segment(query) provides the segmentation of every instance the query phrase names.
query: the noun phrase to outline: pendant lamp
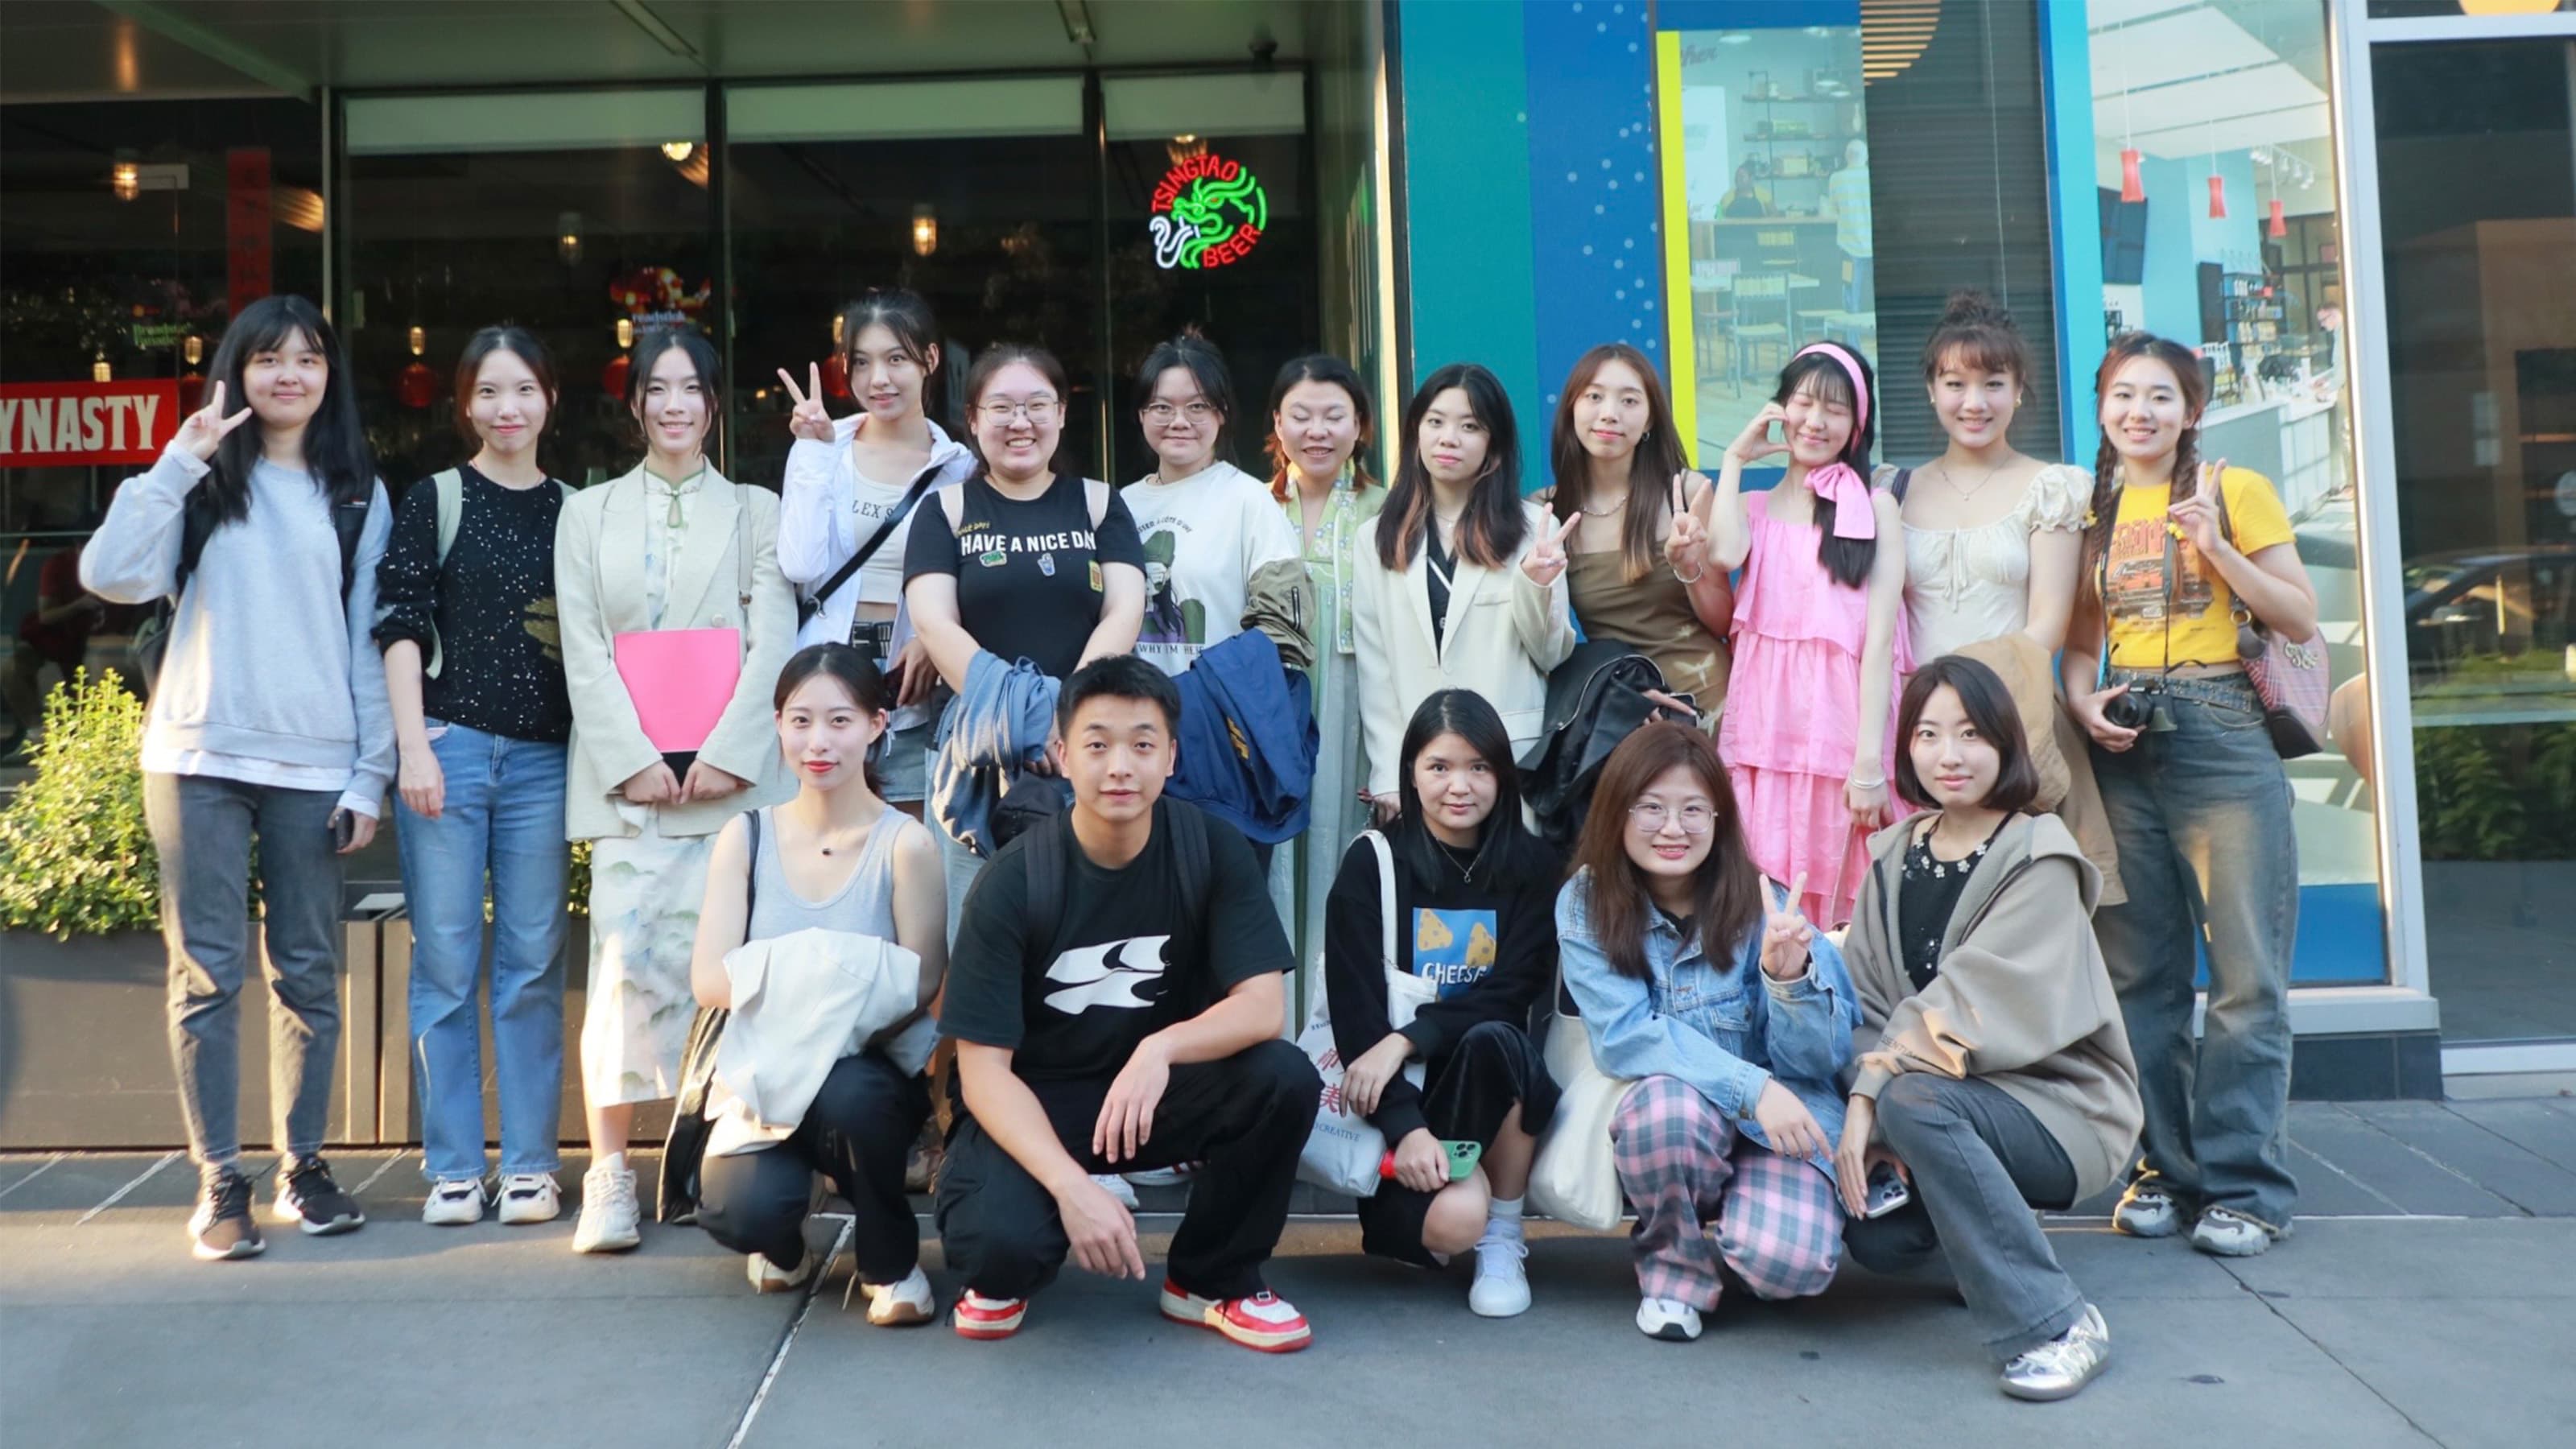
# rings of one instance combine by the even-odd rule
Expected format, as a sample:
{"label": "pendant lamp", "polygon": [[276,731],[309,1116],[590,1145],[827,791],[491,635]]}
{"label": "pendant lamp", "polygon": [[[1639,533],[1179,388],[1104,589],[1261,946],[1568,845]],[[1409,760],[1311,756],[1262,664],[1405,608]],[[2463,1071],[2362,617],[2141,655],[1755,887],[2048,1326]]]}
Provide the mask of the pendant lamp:
{"label": "pendant lamp", "polygon": [[2225,219],[2228,214],[2224,189],[2224,178],[2214,171],[2208,178],[2209,198],[2209,207],[2208,214],[2211,219]]}
{"label": "pendant lamp", "polygon": [[2120,152],[2122,182],[2119,199],[2124,203],[2135,204],[2145,201],[2145,192],[2142,179],[2142,153],[2134,147],[2124,147]]}

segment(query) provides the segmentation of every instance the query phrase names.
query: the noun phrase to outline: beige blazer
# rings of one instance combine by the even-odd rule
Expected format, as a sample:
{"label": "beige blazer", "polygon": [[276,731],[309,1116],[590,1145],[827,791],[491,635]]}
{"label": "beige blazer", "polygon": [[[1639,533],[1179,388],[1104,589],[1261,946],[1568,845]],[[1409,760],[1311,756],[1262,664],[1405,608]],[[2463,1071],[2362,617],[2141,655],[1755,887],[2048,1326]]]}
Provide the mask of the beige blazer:
{"label": "beige blazer", "polygon": [[1417,549],[1407,569],[1392,574],[1380,563],[1373,520],[1353,539],[1351,591],[1363,743],[1368,757],[1367,787],[1373,795],[1396,791],[1400,741],[1415,711],[1430,694],[1445,688],[1473,689],[1494,706],[1511,738],[1515,758],[1536,742],[1544,725],[1547,673],[1571,654],[1575,643],[1564,576],[1542,589],[1518,568],[1548,520],[1538,505],[1523,503],[1528,525],[1521,549],[1503,569],[1488,569],[1461,558],[1454,574],[1443,640],[1434,645],[1427,577],[1427,548]]}
{"label": "beige blazer", "polygon": [[[771,703],[777,677],[793,649],[797,623],[794,599],[777,566],[778,497],[762,488],[732,484],[710,469],[670,575],[663,627],[741,629],[745,647],[741,679],[699,758],[749,782],[749,789],[721,799],[658,807],[657,829],[666,836],[710,835],[741,810],[784,801],[795,789],[781,762]],[[644,812],[616,794],[624,782],[662,757],[645,735],[613,661],[614,636],[647,628],[645,484],[640,466],[624,476],[574,494],[560,513],[555,559],[561,644],[574,720],[570,743],[566,815],[568,839],[632,837],[640,833]],[[751,550],[749,606],[742,605],[741,547]]]}

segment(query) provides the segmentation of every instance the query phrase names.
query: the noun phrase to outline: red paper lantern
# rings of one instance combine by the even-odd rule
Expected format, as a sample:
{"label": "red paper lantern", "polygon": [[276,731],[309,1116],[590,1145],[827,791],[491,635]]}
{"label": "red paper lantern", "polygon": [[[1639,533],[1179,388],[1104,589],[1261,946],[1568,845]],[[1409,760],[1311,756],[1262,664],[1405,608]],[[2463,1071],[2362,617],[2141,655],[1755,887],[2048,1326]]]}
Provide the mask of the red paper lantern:
{"label": "red paper lantern", "polygon": [[2121,149],[2120,156],[2122,179],[2120,198],[2122,202],[2133,204],[2145,201],[2145,192],[2142,179],[2142,153],[2133,147]]}
{"label": "red paper lantern", "polygon": [[2276,197],[2269,202],[2269,219],[2267,229],[2268,235],[2275,239],[2285,238],[2287,234],[2283,202]]}
{"label": "red paper lantern", "polygon": [[601,376],[601,384],[603,391],[613,398],[623,399],[631,364],[629,356],[621,352],[604,367]]}
{"label": "red paper lantern", "polygon": [[2228,216],[2224,190],[2224,180],[2222,176],[2214,172],[2208,177],[2209,199],[2209,207],[2208,214],[2211,219],[2224,219]]}
{"label": "red paper lantern", "polygon": [[853,395],[849,385],[847,361],[844,355],[836,351],[825,360],[821,369],[823,384],[827,394],[836,401],[849,401]]}
{"label": "red paper lantern", "polygon": [[415,409],[426,409],[437,397],[439,380],[436,371],[420,361],[416,360],[406,366],[398,376],[395,388],[397,398],[403,405]]}

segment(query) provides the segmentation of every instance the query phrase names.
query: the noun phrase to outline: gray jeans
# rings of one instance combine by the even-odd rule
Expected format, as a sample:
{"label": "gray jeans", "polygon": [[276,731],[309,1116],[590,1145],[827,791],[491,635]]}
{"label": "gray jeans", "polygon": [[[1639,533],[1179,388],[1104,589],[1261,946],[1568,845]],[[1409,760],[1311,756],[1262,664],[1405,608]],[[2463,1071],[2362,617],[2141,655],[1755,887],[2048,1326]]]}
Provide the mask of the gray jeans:
{"label": "gray jeans", "polygon": [[2065,1208],[2076,1193],[2075,1172],[2065,1152],[2031,1112],[2003,1089],[1980,1079],[1955,1080],[1928,1073],[1906,1073],[1887,1083],[1876,1100],[1879,1134],[1910,1172],[1913,1202],[1879,1219],[1850,1218],[1844,1233],[1849,1256],[1877,1273],[1902,1273],[1944,1256],[1987,1346],[2001,1363],[2062,1334],[2081,1316],[2085,1300],[2062,1269],[2032,1208]]}
{"label": "gray jeans", "polygon": [[[2138,1066],[2144,1110],[2143,1171],[2159,1175],[2187,1212],[2217,1204],[2276,1228],[2288,1225],[2298,1189],[2288,1166],[2286,1120],[2292,1046],[2286,999],[2300,900],[2291,792],[2250,684],[2240,677],[2170,683],[2162,701],[2175,729],[2143,735],[2126,753],[2093,750],[2094,769],[2119,850],[2126,903],[2100,909],[2094,923]],[[2197,957],[2204,944],[2210,973],[2207,1005],[2198,1047],[2191,1039]]]}
{"label": "gray jeans", "polygon": [[204,1167],[230,1163],[239,1156],[239,994],[251,948],[248,888],[255,839],[262,896],[261,933],[270,992],[270,1096],[276,1143],[297,1156],[316,1154],[324,1143],[340,1027],[338,930],[344,872],[328,827],[339,793],[263,787],[219,778],[152,773],[145,775],[145,811],[159,860],[162,928],[169,959],[169,1032],[190,1151]]}

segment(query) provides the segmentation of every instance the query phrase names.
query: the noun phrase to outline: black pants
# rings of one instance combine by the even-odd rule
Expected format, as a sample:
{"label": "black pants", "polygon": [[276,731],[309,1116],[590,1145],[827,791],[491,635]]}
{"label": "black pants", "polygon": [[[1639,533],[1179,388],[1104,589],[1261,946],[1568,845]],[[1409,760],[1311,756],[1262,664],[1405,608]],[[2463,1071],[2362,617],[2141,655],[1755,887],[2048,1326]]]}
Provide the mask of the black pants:
{"label": "black pants", "polygon": [[927,1079],[906,1074],[880,1052],[871,1050],[837,1061],[794,1134],[774,1147],[746,1154],[707,1157],[701,1166],[698,1222],[717,1242],[734,1251],[761,1254],[783,1269],[794,1269],[805,1251],[804,1224],[812,1204],[811,1177],[821,1171],[853,1208],[857,1276],[866,1283],[899,1282],[918,1264],[919,1228],[903,1185],[907,1156],[931,1107]]}
{"label": "black pants", "polygon": [[1945,1259],[1989,1348],[2000,1363],[2061,1334],[2082,1315],[2083,1297],[2059,1265],[2032,1208],[2066,1208],[2077,1190],[2076,1174],[2065,1152],[2031,1112],[2001,1087],[1979,1078],[1957,1080],[1920,1072],[1898,1075],[1876,1099],[1880,1136],[1909,1169],[1914,1201],[1880,1219],[1849,1219],[1844,1242],[1851,1257],[1873,1271],[1895,1274]]}
{"label": "black pants", "polygon": [[[1540,1050],[1524,1029],[1502,1022],[1483,1022],[1471,1028],[1447,1054],[1427,1062],[1422,1107],[1428,1129],[1440,1140],[1475,1142],[1490,1150],[1513,1106],[1521,1107],[1523,1130],[1537,1136],[1552,1118],[1560,1089],[1549,1074]],[[1437,1262],[1422,1244],[1425,1223],[1434,1195],[1387,1181],[1357,1203],[1364,1252],[1429,1266]]]}
{"label": "black pants", "polygon": [[[1299,1158],[1317,1110],[1321,1080],[1295,1044],[1274,1038],[1221,1061],[1175,1066],[1140,1155],[1112,1166],[1091,1152],[1091,1139],[1109,1079],[1029,1082],[1066,1150],[1089,1172],[1131,1171],[1203,1162],[1170,1249],[1169,1276],[1183,1290],[1210,1298],[1237,1298],[1262,1291],[1261,1269],[1283,1232]],[[970,1117],[960,1115],[950,1139],[936,1201],[936,1218],[948,1263],[969,1287],[988,1297],[1023,1298],[1052,1281],[1071,1247],[1052,1196]]]}

